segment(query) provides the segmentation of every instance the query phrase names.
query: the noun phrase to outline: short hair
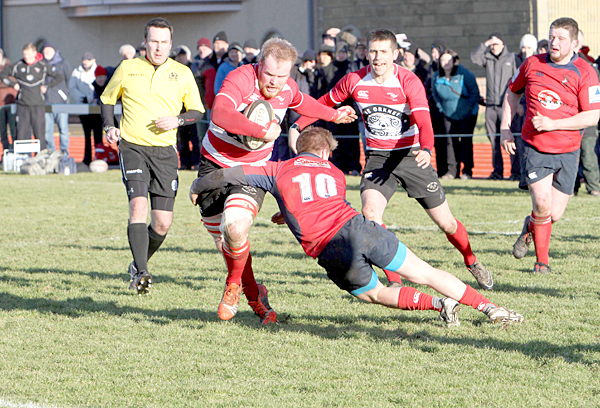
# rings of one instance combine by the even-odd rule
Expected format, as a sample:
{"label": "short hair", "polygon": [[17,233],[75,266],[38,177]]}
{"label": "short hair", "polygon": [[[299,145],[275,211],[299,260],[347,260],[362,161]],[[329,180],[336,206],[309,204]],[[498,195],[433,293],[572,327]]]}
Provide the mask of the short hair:
{"label": "short hair", "polygon": [[306,152],[313,153],[318,153],[325,148],[332,152],[338,147],[338,141],[335,139],[330,131],[324,128],[312,126],[309,126],[301,132],[297,140],[296,145],[298,153]]}
{"label": "short hair", "polygon": [[550,24],[550,29],[554,29],[561,28],[567,30],[571,39],[574,40],[578,39],[578,31],[579,33],[578,23],[574,19],[566,17],[562,17],[553,21],[551,25]]}
{"label": "short hair", "polygon": [[144,29],[144,39],[147,40],[147,38],[148,32],[150,27],[163,28],[168,28],[170,32],[171,38],[172,40],[173,36],[173,28],[169,22],[166,19],[162,18],[154,18],[147,23]]}
{"label": "short hair", "polygon": [[298,55],[296,48],[288,41],[284,39],[275,37],[266,41],[263,45],[261,49],[261,62],[267,59],[267,57],[272,56],[278,63],[284,61],[289,61],[293,64],[297,61]]}
{"label": "short hair", "polygon": [[23,47],[23,51],[28,50],[36,51],[37,53],[37,50],[36,46],[32,43],[28,43]]}
{"label": "short hair", "polygon": [[119,49],[119,55],[121,55],[127,50],[133,51],[135,54],[137,51],[133,45],[129,44],[123,44]]}
{"label": "short hair", "polygon": [[386,41],[386,40],[390,41],[392,51],[398,49],[397,39],[395,35],[392,31],[385,29],[376,29],[378,30],[373,30],[368,33],[367,38],[367,46],[374,41]]}

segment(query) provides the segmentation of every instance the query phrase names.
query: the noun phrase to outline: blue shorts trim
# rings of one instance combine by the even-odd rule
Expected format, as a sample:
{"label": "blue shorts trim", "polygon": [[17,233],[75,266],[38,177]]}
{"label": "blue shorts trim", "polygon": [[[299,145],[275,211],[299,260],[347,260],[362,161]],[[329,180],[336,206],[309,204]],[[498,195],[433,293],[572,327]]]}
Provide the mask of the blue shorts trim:
{"label": "blue shorts trim", "polygon": [[354,290],[349,293],[353,295],[354,296],[358,296],[376,287],[379,280],[375,272],[373,270],[370,282],[365,286],[361,288]]}
{"label": "blue shorts trim", "polygon": [[398,248],[396,253],[393,259],[387,266],[382,269],[385,269],[391,271],[397,271],[403,264],[406,258],[407,250],[407,249],[406,245],[401,242],[399,242]]}

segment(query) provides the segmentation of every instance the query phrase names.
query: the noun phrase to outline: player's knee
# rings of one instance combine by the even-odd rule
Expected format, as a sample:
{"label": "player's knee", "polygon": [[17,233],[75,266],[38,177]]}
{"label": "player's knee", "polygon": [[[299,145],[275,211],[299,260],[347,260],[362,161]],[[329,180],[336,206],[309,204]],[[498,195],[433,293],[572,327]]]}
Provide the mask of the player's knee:
{"label": "player's knee", "polygon": [[162,235],[166,235],[168,232],[172,223],[172,219],[168,219],[170,220],[156,220],[152,222],[152,228],[157,234]]}
{"label": "player's knee", "polygon": [[235,207],[231,208],[226,208],[223,214],[223,219],[221,225],[221,231],[223,234],[225,241],[232,246],[239,246],[247,240],[249,230],[253,220],[253,213],[243,208]]}
{"label": "player's knee", "polygon": [[373,206],[369,204],[365,204],[362,209],[362,214],[369,220],[374,221],[380,224],[382,223],[382,220],[378,210]]}
{"label": "player's knee", "polygon": [[443,217],[445,218],[435,219],[434,221],[443,232],[450,235],[454,234],[457,230],[458,226],[456,221],[454,217]]}

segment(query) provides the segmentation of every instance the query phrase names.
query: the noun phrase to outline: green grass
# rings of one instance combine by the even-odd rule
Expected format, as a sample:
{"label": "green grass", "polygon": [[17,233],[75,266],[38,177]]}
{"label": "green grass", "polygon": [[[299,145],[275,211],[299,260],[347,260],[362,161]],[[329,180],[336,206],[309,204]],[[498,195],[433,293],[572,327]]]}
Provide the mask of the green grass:
{"label": "green grass", "polygon": [[[0,407],[37,403],[44,407],[431,407],[592,407],[600,405],[600,346],[599,201],[586,195],[572,198],[562,221],[554,226],[550,252],[554,275],[534,276],[528,273],[535,261],[532,254],[518,261],[509,253],[531,205],[529,195],[516,189],[515,183],[478,180],[444,182],[452,210],[470,232],[472,245],[480,260],[495,274],[496,288],[488,297],[525,315],[525,323],[504,329],[490,324],[482,314],[464,305],[460,314],[461,326],[448,329],[437,320],[437,313],[400,311],[362,303],[335,287],[314,260],[305,256],[288,229],[268,222],[277,207],[269,195],[250,233],[256,275],[270,290],[270,303],[286,322],[264,329],[244,301],[236,318],[222,323],[215,315],[226,275],[224,263],[200,221],[198,211],[187,201],[187,190],[195,174],[182,172],[180,195],[176,203],[174,224],[164,245],[149,263],[155,282],[150,297],[139,297],[128,290],[127,266],[131,259],[126,235],[127,199],[117,170],[103,174],[33,177],[0,173]],[[392,199],[383,221],[419,256],[476,287],[475,280],[464,267],[461,257],[416,203],[400,191]],[[357,177],[350,177],[348,200],[360,209]]]}

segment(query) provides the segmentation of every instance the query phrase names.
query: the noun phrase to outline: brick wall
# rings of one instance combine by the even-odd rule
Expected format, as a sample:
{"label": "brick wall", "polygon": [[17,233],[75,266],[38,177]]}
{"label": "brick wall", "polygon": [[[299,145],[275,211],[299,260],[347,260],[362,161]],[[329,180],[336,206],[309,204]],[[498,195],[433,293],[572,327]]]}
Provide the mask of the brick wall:
{"label": "brick wall", "polygon": [[521,35],[531,32],[532,28],[530,1],[524,0],[314,0],[314,10],[315,44],[319,44],[321,34],[329,27],[343,27],[349,24],[356,25],[365,36],[371,29],[386,28],[398,33],[406,33],[410,41],[429,52],[432,41],[437,38],[444,38],[449,46],[459,54],[462,64],[479,76],[485,75],[484,70],[470,63],[469,54],[479,43],[486,40],[491,32],[498,31],[502,33],[504,41],[510,51],[518,51]]}

